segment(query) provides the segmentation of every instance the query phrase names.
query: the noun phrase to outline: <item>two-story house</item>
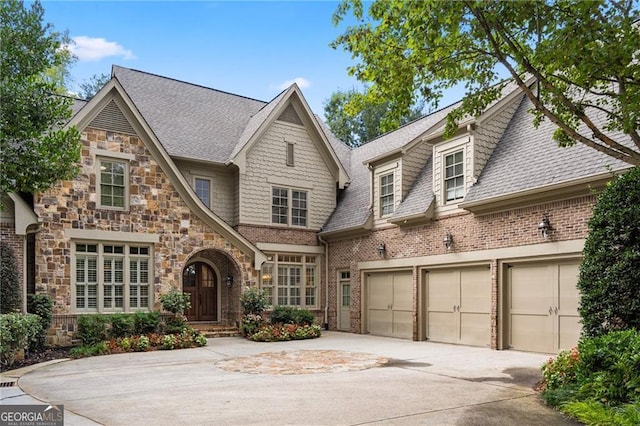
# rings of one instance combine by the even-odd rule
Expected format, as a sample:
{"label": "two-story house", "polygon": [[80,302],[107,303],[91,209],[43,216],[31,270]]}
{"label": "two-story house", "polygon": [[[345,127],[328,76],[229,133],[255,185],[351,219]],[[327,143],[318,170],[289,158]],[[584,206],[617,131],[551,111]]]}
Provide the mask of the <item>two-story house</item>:
{"label": "two-story house", "polygon": [[78,176],[32,198],[10,194],[7,204],[13,207],[2,218],[3,238],[19,248],[25,291],[46,292],[55,298],[56,327],[72,331],[75,316],[90,312],[127,312],[159,308],[159,295],[175,288],[192,294],[189,320],[236,324],[240,318],[239,295],[248,285],[266,289],[271,304],[308,308],[330,329],[411,339],[546,352],[575,345],[579,334],[577,272],[596,189],[627,165],[581,146],[561,150],[552,140],[553,125],[546,123],[534,129],[527,101],[515,86],[506,86],[502,98],[488,107],[482,115],[463,120],[455,137],[443,139],[445,116],[455,105],[439,110],[352,150],[340,142],[312,112],[295,84],[269,102],[264,102],[126,68],[114,67],[112,80],[88,103],[81,102],[71,122],[82,132],[82,164]]}

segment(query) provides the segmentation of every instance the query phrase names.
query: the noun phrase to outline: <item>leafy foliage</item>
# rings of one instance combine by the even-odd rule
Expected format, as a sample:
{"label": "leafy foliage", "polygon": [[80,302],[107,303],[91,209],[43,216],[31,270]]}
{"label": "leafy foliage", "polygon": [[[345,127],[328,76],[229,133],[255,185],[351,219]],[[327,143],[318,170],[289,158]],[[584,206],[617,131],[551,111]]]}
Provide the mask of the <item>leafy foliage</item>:
{"label": "leafy foliage", "polygon": [[315,317],[308,309],[299,309],[288,306],[275,306],[271,315],[271,324],[287,324],[310,325],[314,323]]}
{"label": "leafy foliage", "polygon": [[135,334],[145,334],[154,333],[158,331],[160,324],[160,316],[159,312],[137,312],[134,314]]}
{"label": "leafy foliage", "polygon": [[78,315],[77,322],[77,327],[78,327],[76,335],[81,341],[83,346],[91,346],[99,343],[107,339],[107,327],[108,319],[105,315],[97,314]]}
{"label": "leafy foliage", "polygon": [[[324,111],[327,124],[336,137],[351,147],[356,147],[366,143],[384,133],[381,127],[381,121],[389,108],[389,102],[375,103],[371,102],[365,95],[353,89],[348,91],[335,91],[324,104]],[[402,117],[399,124],[404,124],[418,118],[422,115],[423,102],[411,108],[408,114]]]}
{"label": "leafy foliage", "polygon": [[241,331],[243,336],[250,336],[256,332],[264,325],[265,321],[261,315],[253,314],[246,314],[242,316],[241,327]]}
{"label": "leafy foliage", "polygon": [[261,315],[267,307],[267,299],[266,292],[255,287],[248,287],[243,293],[240,298],[240,303],[243,310],[243,314],[246,315],[250,314]]}
{"label": "leafy foliage", "polygon": [[18,271],[16,262],[12,248],[7,244],[0,242],[0,313],[4,314],[7,313],[20,311],[21,305],[21,294]]}
{"label": "leafy foliage", "polygon": [[637,424],[640,417],[640,330],[612,331],[604,336],[583,338],[576,349],[561,352],[556,359],[551,359],[543,366],[544,388],[543,397],[548,404],[558,407],[564,412],[587,424]]}
{"label": "leafy foliage", "polygon": [[80,156],[80,135],[76,127],[64,128],[71,115],[72,99],[58,95],[64,90],[61,84],[63,70],[73,61],[69,51],[62,47],[69,42],[68,36],[53,31],[53,26],[42,22],[44,11],[39,1],[35,1],[28,10],[24,2],[13,0],[1,0],[0,5],[0,168],[0,189],[4,192],[25,192],[32,193],[47,189],[57,181],[75,176]]}
{"label": "leafy foliage", "polygon": [[111,76],[103,73],[99,75],[95,74],[80,84],[80,91],[78,95],[80,98],[88,100],[92,99],[109,80],[110,80]]}
{"label": "leafy foliage", "polygon": [[174,314],[175,315],[183,315],[185,311],[191,307],[190,297],[190,293],[184,293],[180,291],[173,289],[168,293],[162,294],[160,298],[162,305],[165,310]]}
{"label": "leafy foliage", "polygon": [[316,338],[321,336],[321,328],[316,325],[283,324],[282,324],[263,325],[256,333],[249,336],[249,339],[253,341],[267,342],[297,340]]}
{"label": "leafy foliage", "polygon": [[640,168],[634,168],[625,174],[613,180],[598,198],[592,217],[589,222],[589,231],[584,248],[578,285],[581,295],[579,311],[582,318],[583,334],[587,336],[598,336],[613,330],[640,328],[640,302],[638,298],[640,291],[640,217]]}
{"label": "leafy foliage", "polygon": [[27,349],[32,343],[36,341],[42,328],[40,324],[40,317],[33,314],[8,313],[6,314],[0,314],[0,365],[3,367],[9,367],[14,363],[16,355],[21,351]]}
{"label": "leafy foliage", "polygon": [[[376,0],[370,3],[366,16],[362,0],[343,0],[332,19],[336,25],[351,11],[359,23],[350,27],[332,43],[333,48],[342,47],[358,61],[348,72],[369,85],[365,96],[373,105],[390,100],[390,108],[382,123],[383,131],[395,127],[419,97],[436,108],[444,90],[463,85],[467,93],[460,107],[449,114],[445,134],[450,136],[455,133],[459,120],[468,115],[476,116],[499,97],[507,82],[501,82],[505,73],[511,77],[532,103],[535,124],[546,118],[558,126],[553,138],[562,146],[580,143],[634,165],[640,165],[640,85],[640,62],[636,59],[640,46],[640,33],[636,22],[639,16],[638,3],[634,0],[610,1],[604,0],[577,2],[571,0],[525,1]],[[533,87],[527,77],[534,77],[538,84]]]}
{"label": "leafy foliage", "polygon": [[133,335],[135,332],[135,319],[133,315],[129,314],[125,314],[117,313],[109,316],[109,321],[111,325],[110,332],[110,336],[115,337],[124,337]]}
{"label": "leafy foliage", "polygon": [[40,350],[44,349],[46,338],[46,334],[51,324],[53,316],[53,301],[51,297],[45,294],[36,294],[27,296],[27,311],[40,317],[41,330],[35,341],[30,348],[32,350]]}

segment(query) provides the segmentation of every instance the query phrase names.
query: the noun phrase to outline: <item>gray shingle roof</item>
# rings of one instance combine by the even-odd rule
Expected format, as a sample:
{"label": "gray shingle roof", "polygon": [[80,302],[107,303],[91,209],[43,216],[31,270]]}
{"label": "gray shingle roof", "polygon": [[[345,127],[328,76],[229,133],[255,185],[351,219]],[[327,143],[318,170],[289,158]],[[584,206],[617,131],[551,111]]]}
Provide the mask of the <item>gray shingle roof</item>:
{"label": "gray shingle roof", "polygon": [[[354,228],[365,224],[370,215],[370,175],[365,162],[387,152],[403,147],[422,135],[428,132],[449,114],[447,113],[460,104],[455,104],[407,124],[392,132],[384,134],[368,143],[353,149],[348,162],[342,161],[345,167],[349,164],[350,187],[345,189],[336,209],[323,228],[323,232],[329,233]],[[422,206],[413,198],[404,210],[406,214],[418,213]],[[342,160],[344,152],[337,152]],[[419,209],[413,213],[408,210],[414,208]],[[424,179],[427,174],[421,173]]]}
{"label": "gray shingle roof", "polygon": [[405,198],[395,211],[390,220],[394,221],[400,220],[417,214],[426,213],[435,201],[433,190],[433,160],[429,158],[425,166],[417,177],[413,185],[408,192]]}
{"label": "gray shingle roof", "polygon": [[[608,172],[609,166],[613,171],[629,167],[629,165],[599,152],[580,143],[568,148],[558,147],[552,136],[556,126],[547,119],[536,129],[533,125],[533,116],[527,111],[533,107],[528,98],[524,98],[477,181],[469,191],[464,202],[477,201],[577,179]],[[612,135],[622,140],[622,134]]]}
{"label": "gray shingle roof", "polygon": [[163,77],[117,66],[113,66],[113,75],[121,84],[170,156],[188,158],[223,163],[229,158],[251,118],[267,104],[265,102]]}

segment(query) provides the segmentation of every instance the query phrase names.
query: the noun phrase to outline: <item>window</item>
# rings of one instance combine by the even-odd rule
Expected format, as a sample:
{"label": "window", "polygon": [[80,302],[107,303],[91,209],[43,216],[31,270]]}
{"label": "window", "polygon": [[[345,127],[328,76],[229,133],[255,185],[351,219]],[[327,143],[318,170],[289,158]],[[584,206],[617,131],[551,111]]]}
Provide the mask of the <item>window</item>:
{"label": "window", "polygon": [[210,202],[210,179],[200,178],[195,178],[194,183],[194,188],[197,195],[200,200],[209,208],[211,207]]}
{"label": "window", "polygon": [[[272,223],[279,224],[287,224],[291,223],[292,226],[297,226],[306,227],[308,214],[308,195],[307,191],[303,191],[292,189],[277,187],[272,187]],[[288,202],[291,198],[291,203]]]}
{"label": "window", "polygon": [[95,312],[148,310],[150,302],[150,247],[118,244],[75,243],[75,306],[78,310]]}
{"label": "window", "polygon": [[128,188],[128,162],[111,159],[99,159],[99,182],[98,186],[99,190],[99,199],[100,207],[107,208],[111,208],[124,210],[128,207],[126,203]]}
{"label": "window", "polygon": [[[262,286],[267,296],[268,304],[272,306],[278,305],[311,308],[316,307],[317,303],[318,267],[316,256],[292,255],[278,254],[272,256],[272,261],[266,262],[262,268]],[[275,277],[273,271],[277,271]]]}
{"label": "window", "polygon": [[464,174],[463,151],[461,150],[445,156],[445,191],[446,201],[452,201],[464,198]]}
{"label": "window", "polygon": [[380,183],[379,187],[380,191],[380,217],[387,215],[392,214],[394,210],[394,182],[393,184],[394,174],[392,173],[380,176]]}
{"label": "window", "polygon": [[350,307],[351,304],[350,299],[351,294],[350,289],[350,271],[341,271],[340,274],[339,283],[341,290],[341,305],[344,307]]}
{"label": "window", "polygon": [[287,143],[286,163],[287,166],[294,166],[294,144],[292,143]]}

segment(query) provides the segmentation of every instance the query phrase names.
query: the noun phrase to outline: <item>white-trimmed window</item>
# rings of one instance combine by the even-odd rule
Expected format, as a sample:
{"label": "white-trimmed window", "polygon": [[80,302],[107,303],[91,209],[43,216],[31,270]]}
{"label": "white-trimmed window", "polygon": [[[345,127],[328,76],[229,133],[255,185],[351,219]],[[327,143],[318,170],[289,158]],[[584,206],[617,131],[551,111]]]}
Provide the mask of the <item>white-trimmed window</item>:
{"label": "white-trimmed window", "polygon": [[379,187],[380,195],[379,199],[380,203],[380,216],[382,217],[393,213],[394,209],[394,173],[390,173],[380,176],[379,181]]}
{"label": "white-trimmed window", "polygon": [[271,261],[264,263],[262,269],[262,287],[266,293],[269,306],[290,306],[306,308],[317,308],[318,264],[317,266],[317,256],[274,254]]}
{"label": "white-trimmed window", "polygon": [[453,201],[464,198],[464,160],[463,151],[460,150],[444,156],[444,165],[445,169],[444,174],[444,180],[445,198],[446,202]]}
{"label": "white-trimmed window", "polygon": [[150,247],[138,245],[102,243],[76,243],[74,252],[75,262],[75,308],[79,311],[102,312],[124,312],[142,310],[148,310],[151,301],[150,294],[151,260]]}
{"label": "white-trimmed window", "polygon": [[194,189],[199,199],[209,208],[211,207],[211,180],[206,178],[202,178],[196,177],[194,180]]}
{"label": "white-trimmed window", "polygon": [[342,307],[350,307],[351,303],[350,275],[350,271],[339,271],[339,284],[341,291],[341,303]]}
{"label": "white-trimmed window", "polygon": [[99,182],[97,183],[99,207],[112,209],[125,210],[128,208],[128,162],[119,159],[105,158],[98,158],[99,168],[98,178]]}
{"label": "white-trimmed window", "polygon": [[294,189],[279,187],[272,187],[272,223],[279,224],[290,224],[294,226],[306,227],[308,218],[308,192]]}

